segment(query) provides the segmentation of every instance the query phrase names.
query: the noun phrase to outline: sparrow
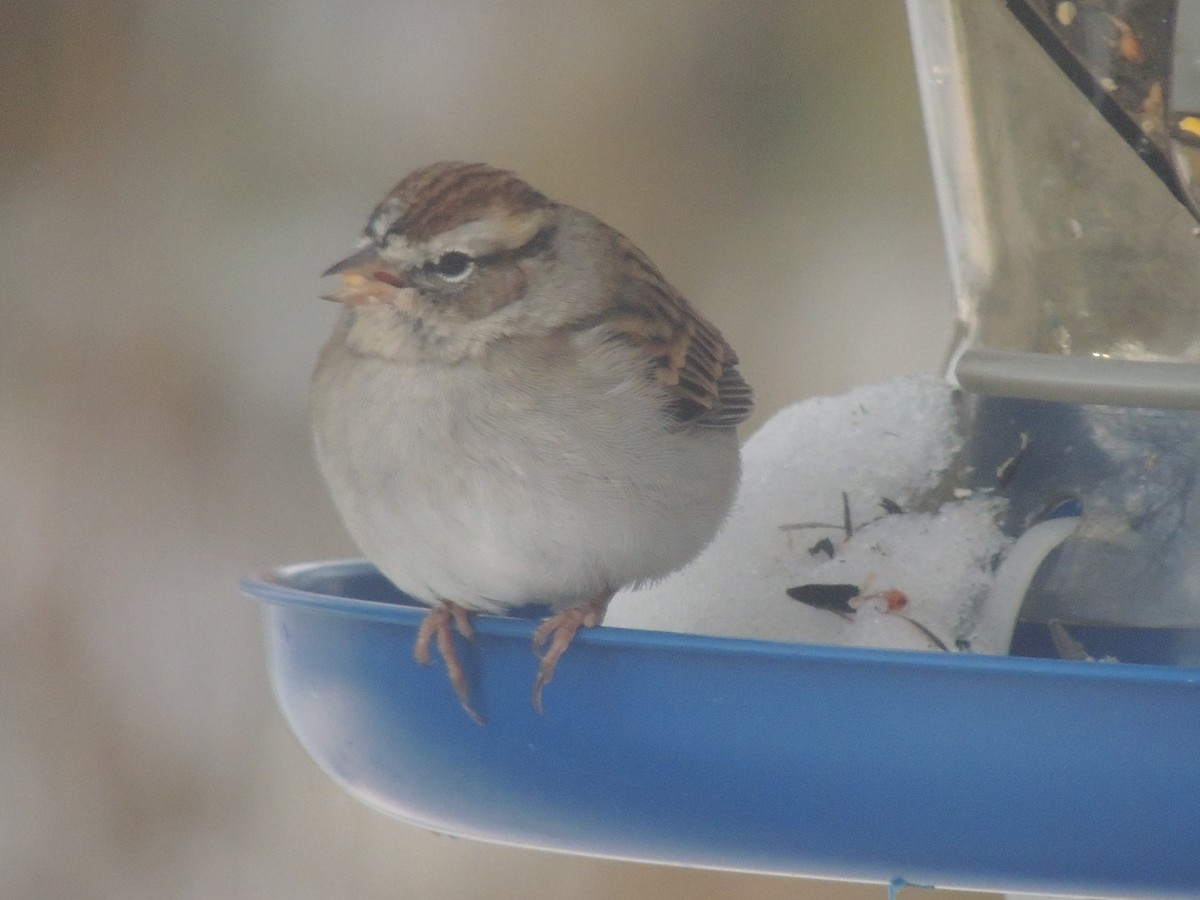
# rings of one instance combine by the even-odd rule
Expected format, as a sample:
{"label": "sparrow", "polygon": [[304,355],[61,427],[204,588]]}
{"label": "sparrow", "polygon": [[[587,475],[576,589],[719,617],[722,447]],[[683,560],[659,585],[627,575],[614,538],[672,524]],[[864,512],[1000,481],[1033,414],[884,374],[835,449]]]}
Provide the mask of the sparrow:
{"label": "sparrow", "polygon": [[732,505],[740,477],[738,426],[752,413],[752,392],[738,369],[738,357],[714,325],[702,317],[630,240],[589,213],[551,200],[512,173],[480,163],[441,162],[416,170],[399,182],[375,208],[353,253],[324,272],[342,281],[327,297],[344,307],[312,375],[310,414],[316,459],[345,526],[364,554],[401,590],[430,608],[418,631],[414,656],[426,665],[436,644],[462,708],[480,724],[451,632],[471,639],[473,613],[498,614],[537,602],[552,611],[533,634],[534,652],[541,655],[531,699],[541,713],[543,691],[579,629],[600,625],[614,592],[662,578],[689,563],[714,537]]}

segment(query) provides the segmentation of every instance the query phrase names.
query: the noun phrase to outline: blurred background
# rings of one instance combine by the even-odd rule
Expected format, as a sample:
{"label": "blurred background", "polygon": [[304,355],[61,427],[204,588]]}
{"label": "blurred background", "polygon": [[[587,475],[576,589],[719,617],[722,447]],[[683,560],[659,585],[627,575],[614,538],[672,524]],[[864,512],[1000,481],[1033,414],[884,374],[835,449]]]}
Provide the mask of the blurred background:
{"label": "blurred background", "polygon": [[336,314],[317,275],[351,247],[375,202],[409,169],[444,157],[486,161],[516,170],[548,195],[590,210],[630,236],[730,338],[759,397],[758,422],[783,404],[904,373],[937,371],[950,336],[951,308],[902,0],[700,0],[654,4],[384,0],[270,3],[171,0],[0,0],[0,705],[0,896],[42,898],[611,897],[883,897],[883,889],[562,857],[433,836],[360,807],[318,772],[286,730],[269,693],[256,606],[236,591],[239,575],[279,563],[354,555],[311,461],[305,409],[308,372]]}

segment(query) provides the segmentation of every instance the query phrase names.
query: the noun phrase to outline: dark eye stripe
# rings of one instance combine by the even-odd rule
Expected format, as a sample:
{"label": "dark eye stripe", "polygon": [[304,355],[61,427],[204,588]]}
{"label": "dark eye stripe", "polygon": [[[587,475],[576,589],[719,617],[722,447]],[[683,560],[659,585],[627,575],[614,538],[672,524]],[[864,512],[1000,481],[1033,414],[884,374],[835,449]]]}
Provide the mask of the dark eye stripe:
{"label": "dark eye stripe", "polygon": [[425,263],[424,268],[450,281],[455,281],[464,278],[475,264],[474,260],[466,253],[459,251],[448,251],[435,260]]}
{"label": "dark eye stripe", "polygon": [[552,249],[552,240],[557,226],[549,225],[539,230],[528,242],[516,248],[498,250],[472,259],[469,255],[461,251],[448,251],[442,254],[436,259],[427,261],[422,267],[435,273],[446,258],[453,255],[463,257],[481,267],[514,262],[544,254]]}
{"label": "dark eye stripe", "polygon": [[509,262],[541,255],[551,250],[552,246],[552,239],[556,230],[556,226],[548,225],[540,229],[525,244],[515,248],[496,251],[479,258],[478,261],[481,265],[493,262]]}

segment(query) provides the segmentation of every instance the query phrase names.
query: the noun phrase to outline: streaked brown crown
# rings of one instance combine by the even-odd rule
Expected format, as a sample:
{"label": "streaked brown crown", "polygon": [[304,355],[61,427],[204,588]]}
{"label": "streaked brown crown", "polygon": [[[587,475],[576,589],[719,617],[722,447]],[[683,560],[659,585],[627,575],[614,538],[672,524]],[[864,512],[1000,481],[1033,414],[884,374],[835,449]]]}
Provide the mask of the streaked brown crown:
{"label": "streaked brown crown", "polygon": [[413,243],[424,242],[436,235],[500,210],[509,215],[526,213],[552,206],[553,202],[512,173],[480,163],[441,162],[414,171],[397,184],[373,213],[368,228],[368,235],[378,240],[386,233],[402,233]]}

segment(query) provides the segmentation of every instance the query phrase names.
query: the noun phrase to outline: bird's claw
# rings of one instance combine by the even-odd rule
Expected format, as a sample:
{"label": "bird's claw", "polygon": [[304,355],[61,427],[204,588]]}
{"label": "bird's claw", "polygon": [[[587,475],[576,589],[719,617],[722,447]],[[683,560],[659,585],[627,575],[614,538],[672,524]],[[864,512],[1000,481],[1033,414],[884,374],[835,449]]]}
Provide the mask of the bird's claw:
{"label": "bird's claw", "polygon": [[454,647],[452,630],[457,630],[463,637],[473,641],[475,636],[468,609],[444,600],[440,605],[433,607],[421,623],[414,648],[414,658],[420,665],[428,665],[433,661],[429,646],[435,639],[439,652],[443,659],[450,683],[467,715],[477,724],[482,726],[486,723],[471,703],[467,678]]}

